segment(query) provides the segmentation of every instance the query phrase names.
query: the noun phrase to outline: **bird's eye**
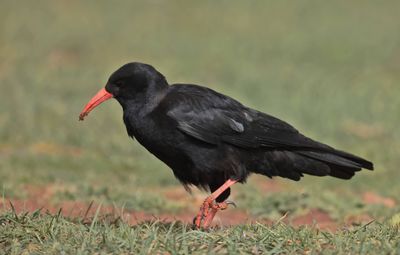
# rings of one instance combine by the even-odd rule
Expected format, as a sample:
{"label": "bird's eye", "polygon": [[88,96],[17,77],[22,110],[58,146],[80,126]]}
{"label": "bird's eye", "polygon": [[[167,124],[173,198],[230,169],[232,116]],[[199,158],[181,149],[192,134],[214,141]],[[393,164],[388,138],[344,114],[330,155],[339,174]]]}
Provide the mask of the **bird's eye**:
{"label": "bird's eye", "polygon": [[123,85],[123,83],[120,79],[118,82],[117,80],[114,84],[119,87]]}

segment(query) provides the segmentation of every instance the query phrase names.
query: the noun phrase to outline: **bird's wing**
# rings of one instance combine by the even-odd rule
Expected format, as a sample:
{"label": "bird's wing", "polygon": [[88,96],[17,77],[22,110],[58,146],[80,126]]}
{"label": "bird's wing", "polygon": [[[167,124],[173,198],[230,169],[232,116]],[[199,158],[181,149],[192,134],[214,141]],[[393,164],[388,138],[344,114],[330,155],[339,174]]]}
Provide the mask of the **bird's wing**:
{"label": "bird's wing", "polygon": [[254,110],[242,105],[238,101],[207,88],[187,85],[186,87],[181,85],[176,90],[172,99],[167,101],[174,103],[167,108],[167,115],[175,121],[179,130],[190,136],[207,143],[217,145],[224,143],[238,147],[248,149],[262,148],[275,150],[292,151],[300,155],[320,161],[345,167],[374,169],[372,163],[364,159],[346,152],[335,149],[325,144],[313,140],[301,134],[293,127],[289,124],[270,115]]}
{"label": "bird's wing", "polygon": [[271,116],[246,107],[235,100],[209,89],[197,87],[179,91],[180,95],[175,98],[176,102],[175,107],[170,108],[167,114],[178,123],[178,129],[188,135],[207,143],[214,144],[226,143],[243,148],[257,148],[262,147],[285,148],[294,147],[301,148],[320,147],[320,144],[300,134],[295,128],[283,121]]}

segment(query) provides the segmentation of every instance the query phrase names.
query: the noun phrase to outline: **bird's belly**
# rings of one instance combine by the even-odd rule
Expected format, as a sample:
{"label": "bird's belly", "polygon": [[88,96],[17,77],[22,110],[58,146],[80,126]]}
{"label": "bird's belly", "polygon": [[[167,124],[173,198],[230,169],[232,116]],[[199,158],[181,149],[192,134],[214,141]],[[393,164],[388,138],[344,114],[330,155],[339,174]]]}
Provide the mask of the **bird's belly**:
{"label": "bird's belly", "polygon": [[156,146],[148,146],[144,145],[149,151],[173,170],[175,177],[179,179],[182,183],[195,185],[196,186],[205,186],[216,181],[219,182],[223,182],[230,178],[241,180],[243,180],[247,177],[248,173],[243,162],[240,162],[235,154],[223,148],[213,145],[206,144],[200,141],[193,141],[191,137],[188,141],[171,141],[171,143],[161,143]]}
{"label": "bird's belly", "polygon": [[171,136],[179,139],[172,139],[161,134],[156,135],[144,135],[146,136],[139,135],[135,135],[135,137],[139,143],[160,160],[169,166],[172,170],[177,171],[181,171],[184,169],[189,169],[193,167],[193,163],[191,159],[187,154],[185,150],[185,146],[176,134]]}
{"label": "bird's belly", "polygon": [[228,145],[212,145],[188,136],[173,128],[153,128],[149,127],[135,130],[134,136],[140,144],[146,148],[147,150],[172,169],[175,177],[185,184],[192,184],[198,186],[208,186],[209,183],[221,179],[236,178],[234,179],[244,180],[248,174],[245,165],[240,159],[241,154],[232,147]]}

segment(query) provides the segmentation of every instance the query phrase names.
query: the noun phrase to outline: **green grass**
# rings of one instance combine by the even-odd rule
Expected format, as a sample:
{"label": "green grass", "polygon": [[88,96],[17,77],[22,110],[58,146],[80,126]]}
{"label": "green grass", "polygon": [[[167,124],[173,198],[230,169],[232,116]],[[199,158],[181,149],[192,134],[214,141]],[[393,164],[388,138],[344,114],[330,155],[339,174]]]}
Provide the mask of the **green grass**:
{"label": "green grass", "polygon": [[[115,3],[108,1],[18,1],[4,0],[0,9],[0,159],[0,186],[4,199],[23,200],[31,196],[29,187],[57,187],[51,199],[55,203],[67,200],[102,203],[152,213],[186,212],[188,206],[165,195],[165,191],[180,186],[169,169],[143,149],[138,143],[127,138],[120,107],[116,102],[109,102],[94,111],[83,123],[77,121],[79,112],[91,96],[104,85],[110,73],[127,61],[140,61],[152,64],[164,74],[170,82],[189,82],[206,85],[236,98],[248,105],[286,120],[311,137],[372,160],[377,168],[374,172],[364,171],[348,182],[329,178],[304,177],[299,183],[276,179],[281,188],[279,192],[265,193],[259,187],[261,176],[253,176],[247,185],[234,186],[233,197],[239,208],[256,217],[278,220],[285,211],[297,216],[312,208],[321,208],[342,224],[349,216],[367,214],[378,221],[358,230],[346,230],[334,235],[309,229],[297,230],[281,224],[274,226],[253,225],[214,230],[207,233],[191,230],[180,223],[170,225],[157,222],[130,227],[123,223],[112,225],[98,221],[91,227],[58,216],[29,214],[16,220],[14,214],[4,209],[1,214],[0,246],[9,253],[20,253],[31,248],[42,250],[91,253],[98,249],[105,253],[129,251],[134,253],[149,244],[153,249],[173,253],[206,252],[215,253],[235,249],[245,252],[297,253],[303,251],[352,253],[399,252],[397,231],[388,222],[399,213],[400,139],[398,128],[400,121],[400,41],[398,12],[400,5],[398,1],[337,1],[328,3],[316,1],[127,1]],[[366,203],[362,198],[366,191],[390,198],[396,203],[393,207]]]}
{"label": "green grass", "polygon": [[179,254],[294,254],[302,253],[313,254],[323,253],[328,254],[393,254],[400,251],[399,229],[374,222],[363,226],[341,231],[334,234],[326,232],[322,232],[312,228],[301,228],[297,229],[278,222],[270,227],[260,224],[245,225],[227,228],[215,228],[208,231],[193,230],[190,226],[178,222],[166,223],[159,221],[154,221],[131,226],[119,221],[110,222],[96,219],[88,224],[84,224],[64,218],[59,215],[43,215],[35,212],[31,214],[18,215],[11,213],[6,213],[0,217],[0,247],[4,253],[9,254],[32,253],[63,254],[124,254],[128,253],[137,254],[152,254],[156,253]]}

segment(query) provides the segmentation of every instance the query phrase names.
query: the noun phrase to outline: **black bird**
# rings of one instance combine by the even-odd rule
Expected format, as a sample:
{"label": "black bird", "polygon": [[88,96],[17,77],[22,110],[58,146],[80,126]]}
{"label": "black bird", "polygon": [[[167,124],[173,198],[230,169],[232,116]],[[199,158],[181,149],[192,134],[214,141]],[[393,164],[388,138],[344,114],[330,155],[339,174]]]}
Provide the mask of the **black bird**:
{"label": "black bird", "polygon": [[217,211],[225,209],[230,204],[226,200],[230,194],[230,186],[237,182],[243,183],[252,172],[270,177],[279,176],[298,181],[305,174],[320,176],[331,176],[342,179],[350,179],[363,168],[373,170],[373,163],[360,157],[333,148],[304,136],[289,124],[272,116],[247,107],[227,96],[205,87],[189,84],[169,84],[163,75],[150,65],[136,62],[123,65],[111,75],[105,87],[98,92],[89,102],[79,116],[80,121],[94,108],[107,99],[115,98],[123,108],[123,119],[129,136],[136,138],[146,149],[171,168],[175,176],[186,188],[191,185],[210,190],[212,194],[205,199],[194,221],[197,227],[208,227]]}

